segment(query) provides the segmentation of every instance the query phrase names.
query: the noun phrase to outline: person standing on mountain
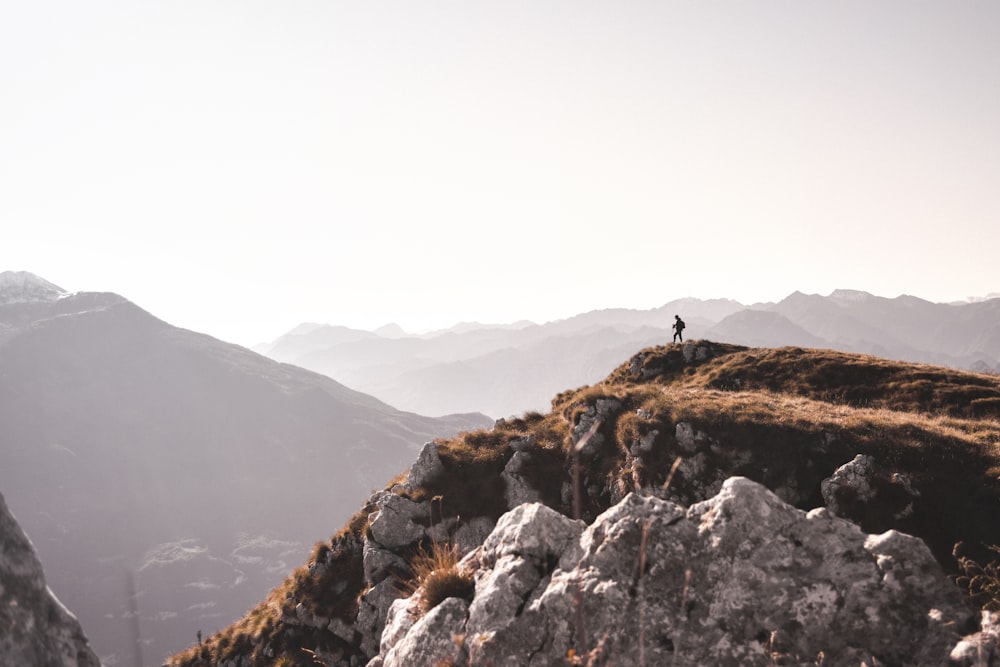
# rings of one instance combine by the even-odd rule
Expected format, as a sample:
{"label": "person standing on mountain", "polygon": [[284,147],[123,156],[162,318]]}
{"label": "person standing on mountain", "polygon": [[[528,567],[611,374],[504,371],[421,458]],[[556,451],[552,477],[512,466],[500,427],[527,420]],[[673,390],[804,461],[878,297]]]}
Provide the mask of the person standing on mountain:
{"label": "person standing on mountain", "polygon": [[671,326],[674,331],[673,342],[677,342],[679,340],[683,342],[682,332],[686,325],[682,319],[677,315],[675,315],[675,323]]}

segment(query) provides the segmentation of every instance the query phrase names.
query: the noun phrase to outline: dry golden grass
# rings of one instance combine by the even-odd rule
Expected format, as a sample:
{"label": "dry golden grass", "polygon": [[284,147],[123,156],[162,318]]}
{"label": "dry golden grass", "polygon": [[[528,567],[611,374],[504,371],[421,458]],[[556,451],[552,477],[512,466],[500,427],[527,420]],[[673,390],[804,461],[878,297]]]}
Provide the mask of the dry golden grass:
{"label": "dry golden grass", "polygon": [[425,614],[445,600],[452,597],[462,598],[471,601],[475,586],[471,574],[462,570],[459,565],[459,554],[457,548],[451,545],[434,543],[429,549],[419,549],[416,556],[411,561],[411,579],[406,585],[406,589],[419,594],[418,605],[421,613]]}
{"label": "dry golden grass", "polygon": [[1000,547],[991,544],[989,548],[993,553],[994,558],[982,563],[961,555],[957,556],[958,563],[961,573],[957,578],[957,582],[964,588],[970,599],[974,601],[980,608],[995,612],[1000,610],[1000,553]]}
{"label": "dry golden grass", "polygon": [[[530,413],[498,423],[496,428],[437,441],[445,475],[430,486],[403,493],[415,500],[433,500],[434,515],[428,523],[448,517],[498,517],[507,510],[501,473],[513,455],[513,442],[531,437],[530,465],[519,472],[550,506],[568,515],[574,510],[565,495],[573,480],[571,427],[602,398],[616,398],[622,408],[601,419],[597,451],[579,464],[582,516],[593,517],[630,490],[667,492],[681,500],[700,499],[705,480],[687,478],[675,427],[683,421],[712,441],[703,454],[718,474],[745,476],[768,485],[797,480],[803,509],[822,505],[819,481],[857,454],[871,454],[881,464],[908,476],[921,492],[908,519],[873,516],[861,525],[871,533],[886,529],[879,522],[922,537],[945,568],[957,574],[961,564],[968,589],[979,604],[999,606],[1000,572],[986,545],[1000,544],[1000,390],[1000,377],[828,351],[791,348],[764,350],[700,342],[709,353],[704,360],[686,360],[679,344],[650,348],[594,386],[562,392],[553,401],[549,414]],[[311,665],[301,647],[343,650],[343,656],[363,658],[357,645],[347,645],[327,632],[286,624],[300,601],[308,612],[352,623],[365,588],[361,549],[371,507],[364,507],[328,542],[316,544],[310,561],[326,563],[325,568],[300,567],[242,620],[171,660],[173,667],[215,664],[244,654],[259,664],[270,664],[260,652],[265,644],[295,665]],[[423,587],[425,611],[450,596],[468,597],[472,580],[457,569],[457,554],[444,546],[423,553],[415,549],[410,560],[412,583]],[[965,560],[957,562],[950,556],[955,542],[966,542]],[[405,481],[402,474],[385,487]]]}
{"label": "dry golden grass", "polygon": [[[830,403],[973,418],[1000,418],[1000,376],[962,371],[935,366],[887,360],[872,356],[825,350],[812,350],[793,347],[760,349],[698,341],[715,355],[703,361],[686,362],[678,346],[673,345],[650,348],[641,352],[643,369],[664,369],[651,382],[681,387],[733,390],[764,390],[789,395],[800,395]],[[614,384],[648,384],[631,371],[629,363],[615,370],[606,382]]]}
{"label": "dry golden grass", "polygon": [[[769,485],[796,478],[807,492],[801,504],[805,508],[822,505],[818,480],[809,476],[809,470],[829,471],[859,454],[871,454],[879,462],[905,474],[925,490],[916,503],[918,517],[892,525],[924,537],[946,569],[956,570],[950,555],[954,542],[961,539],[987,544],[1000,539],[1000,528],[993,519],[1000,507],[1000,421],[993,416],[972,415],[963,402],[970,394],[1000,390],[1000,378],[824,351],[735,349],[731,346],[715,346],[716,358],[687,362],[676,345],[646,350],[642,356],[616,370],[606,381],[558,396],[553,409],[572,420],[598,397],[616,397],[624,407],[601,428],[609,442],[595,461],[588,462],[583,488],[592,488],[601,476],[614,496],[639,487],[656,487],[670,478],[670,469],[679,454],[673,428],[680,422],[690,423],[696,431],[707,433],[721,450],[746,452],[747,464],[726,470],[726,475],[739,474]],[[755,376],[743,372],[741,383],[722,382],[723,370],[754,368],[761,357],[764,370],[781,360],[799,370],[764,387],[746,380]],[[942,390],[929,393],[918,383],[898,382],[889,388],[866,386],[872,377],[898,379],[941,376]],[[868,394],[864,401],[845,400],[850,391],[836,393],[820,385],[833,377]],[[680,499],[695,499],[699,480],[684,478],[683,468],[672,481]],[[634,458],[629,451],[641,436],[655,437],[653,451]],[[862,527],[875,533],[885,529],[889,517],[874,517]],[[590,498],[593,512],[613,497]],[[639,381],[637,368],[656,374]],[[955,405],[947,404],[957,396],[964,397]]]}

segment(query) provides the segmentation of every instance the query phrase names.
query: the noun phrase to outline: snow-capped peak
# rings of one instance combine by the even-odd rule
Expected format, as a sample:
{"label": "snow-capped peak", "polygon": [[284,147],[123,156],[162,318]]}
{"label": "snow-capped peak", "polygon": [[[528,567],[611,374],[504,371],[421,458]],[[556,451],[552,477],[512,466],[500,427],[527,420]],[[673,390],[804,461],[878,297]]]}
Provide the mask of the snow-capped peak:
{"label": "snow-capped peak", "polygon": [[0,273],[0,305],[18,303],[45,302],[55,301],[66,294],[65,290],[29,272],[23,271],[5,271]]}
{"label": "snow-capped peak", "polygon": [[871,294],[864,291],[848,289],[835,289],[829,296],[830,299],[839,303],[856,303],[865,301],[872,298]]}

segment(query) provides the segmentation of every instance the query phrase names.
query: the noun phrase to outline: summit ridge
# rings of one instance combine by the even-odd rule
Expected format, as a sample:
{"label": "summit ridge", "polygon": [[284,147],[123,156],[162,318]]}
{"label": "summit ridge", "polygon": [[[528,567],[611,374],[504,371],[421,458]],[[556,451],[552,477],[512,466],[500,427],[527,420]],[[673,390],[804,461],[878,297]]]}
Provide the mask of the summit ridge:
{"label": "summit ridge", "polygon": [[19,303],[49,302],[57,300],[68,293],[62,288],[30,272],[24,271],[2,271],[0,275],[0,305]]}

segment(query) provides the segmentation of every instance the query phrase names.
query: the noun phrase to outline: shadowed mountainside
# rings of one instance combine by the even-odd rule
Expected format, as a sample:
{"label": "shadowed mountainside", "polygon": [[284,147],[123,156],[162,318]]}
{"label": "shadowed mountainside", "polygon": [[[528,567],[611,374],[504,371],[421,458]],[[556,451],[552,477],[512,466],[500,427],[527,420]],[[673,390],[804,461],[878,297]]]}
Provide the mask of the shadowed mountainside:
{"label": "shadowed mountainside", "polygon": [[987,545],[1000,543],[1000,379],[996,377],[854,354],[795,348],[761,349],[697,341],[645,349],[595,385],[564,392],[553,398],[551,411],[497,422],[493,429],[441,440],[425,449],[407,476],[399,476],[372,497],[334,537],[316,545],[311,558],[241,621],[171,660],[173,667],[192,667],[231,659],[237,664],[311,664],[313,652],[329,665],[363,664],[379,652],[379,640],[391,602],[404,596],[422,551],[442,542],[456,545],[463,554],[481,543],[503,513],[525,502],[541,502],[566,516],[577,514],[588,523],[631,493],[665,498],[688,506],[714,496],[731,476],[742,476],[767,486],[783,500],[803,510],[822,506],[873,533],[894,529],[922,538],[945,571],[957,572],[953,549],[958,542],[965,555],[984,561],[991,555]]}
{"label": "shadowed mountainside", "polygon": [[159,660],[189,643],[199,629],[206,634],[231,622],[278,582],[289,567],[308,553],[308,545],[331,524],[346,520],[351,510],[388,477],[406,468],[423,442],[491,422],[480,414],[434,419],[403,412],[319,374],[275,362],[246,349],[166,324],[117,294],[66,294],[54,287],[47,291],[18,289],[16,298],[0,306],[0,487],[37,547],[50,584],[80,618],[97,653],[112,666],[132,645],[126,586],[127,574],[134,571],[146,659]]}

